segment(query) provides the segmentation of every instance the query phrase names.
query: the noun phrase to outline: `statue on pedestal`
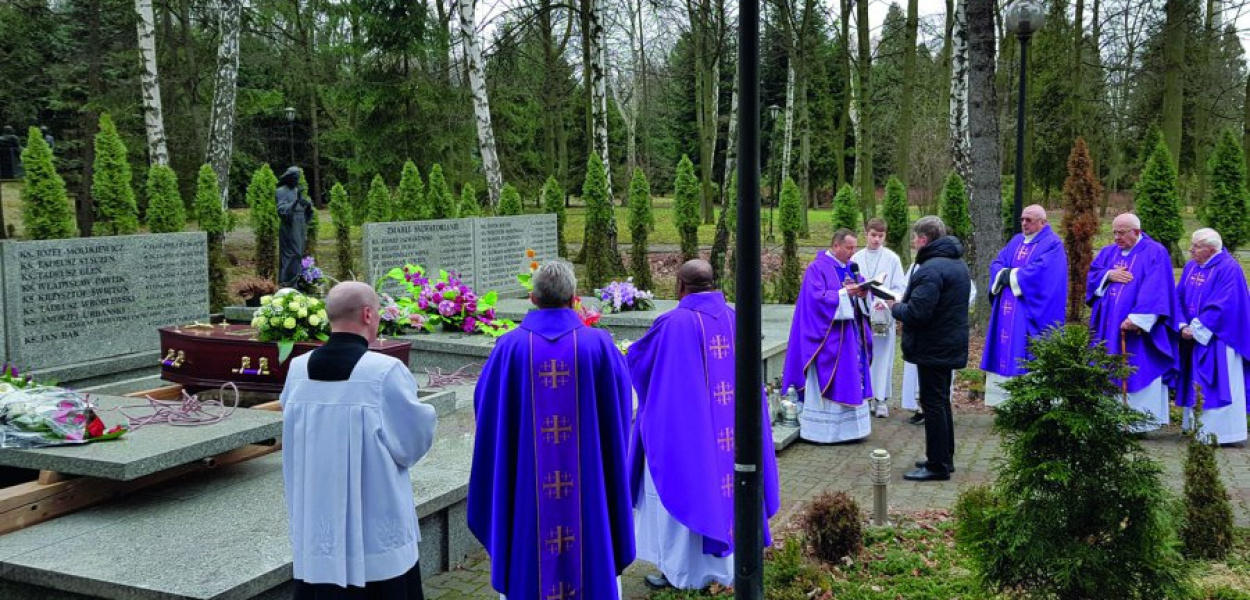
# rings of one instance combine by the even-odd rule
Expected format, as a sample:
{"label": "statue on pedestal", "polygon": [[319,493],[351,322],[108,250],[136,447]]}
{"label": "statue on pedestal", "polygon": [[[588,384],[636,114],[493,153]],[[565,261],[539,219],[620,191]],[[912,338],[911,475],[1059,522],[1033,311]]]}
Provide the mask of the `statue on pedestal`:
{"label": "statue on pedestal", "polygon": [[312,219],[313,207],[311,201],[300,189],[300,168],[293,166],[286,170],[279,179],[279,185],[276,190],[276,203],[280,219],[279,238],[279,263],[278,282],[281,287],[295,287],[301,273],[302,259],[306,252],[307,232],[307,224]]}

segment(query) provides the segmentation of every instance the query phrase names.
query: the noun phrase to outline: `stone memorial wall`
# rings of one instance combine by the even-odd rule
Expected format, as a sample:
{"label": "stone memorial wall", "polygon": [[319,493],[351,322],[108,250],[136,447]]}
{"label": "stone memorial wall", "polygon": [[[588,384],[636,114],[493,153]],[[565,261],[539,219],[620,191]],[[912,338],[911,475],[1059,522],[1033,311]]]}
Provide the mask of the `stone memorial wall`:
{"label": "stone memorial wall", "polygon": [[7,242],[2,245],[4,326],[2,331],[8,360],[27,369],[39,369],[159,350],[158,327],[207,321],[209,309],[206,240],[204,233],[179,233],[16,242]]}
{"label": "stone memorial wall", "polygon": [[556,219],[554,215],[533,215],[529,216],[482,218],[474,219],[476,258],[475,271],[477,286],[483,293],[492,290],[511,295],[522,292],[523,288],[515,278],[519,274],[529,271],[531,261],[525,252],[529,249],[535,250],[535,260],[540,262],[558,257]]}

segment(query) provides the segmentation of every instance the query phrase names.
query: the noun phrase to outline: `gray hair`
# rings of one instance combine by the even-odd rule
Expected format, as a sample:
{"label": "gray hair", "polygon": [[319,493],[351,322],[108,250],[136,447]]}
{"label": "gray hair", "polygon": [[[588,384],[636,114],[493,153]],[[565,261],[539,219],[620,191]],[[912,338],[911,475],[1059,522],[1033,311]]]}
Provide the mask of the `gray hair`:
{"label": "gray hair", "polygon": [[1134,229],[1141,230],[1141,222],[1139,217],[1132,213],[1124,213],[1117,216],[1113,221],[1113,226],[1115,221],[1121,221],[1127,223]]}
{"label": "gray hair", "polygon": [[552,260],[541,265],[532,277],[534,301],[540,308],[553,308],[566,306],[571,302],[576,291],[577,282],[572,264],[562,260]]}
{"label": "gray hair", "polygon": [[1201,244],[1213,249],[1218,252],[1223,249],[1223,245],[1221,236],[1216,230],[1209,228],[1204,228],[1196,230],[1192,235],[1191,242],[1197,244]]}
{"label": "gray hair", "polygon": [[924,237],[931,242],[936,240],[946,235],[947,231],[946,227],[940,217],[931,215],[920,218],[912,227],[912,233],[918,237]]}

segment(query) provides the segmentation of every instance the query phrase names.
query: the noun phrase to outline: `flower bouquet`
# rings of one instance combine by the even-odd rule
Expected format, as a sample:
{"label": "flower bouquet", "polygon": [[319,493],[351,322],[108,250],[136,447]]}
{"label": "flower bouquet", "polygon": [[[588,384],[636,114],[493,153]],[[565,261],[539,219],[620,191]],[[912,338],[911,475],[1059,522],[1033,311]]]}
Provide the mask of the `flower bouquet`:
{"label": "flower bouquet", "polygon": [[385,278],[398,281],[412,296],[397,299],[396,304],[402,315],[407,313],[410,327],[432,332],[435,328],[472,334],[482,333],[491,337],[497,337],[516,327],[514,322],[496,317],[495,305],[499,297],[493,290],[480,297],[454,273],[440,270],[437,277],[431,278],[422,266],[409,264],[389,271]]}
{"label": "flower bouquet", "polygon": [[628,311],[639,311],[652,310],[654,306],[654,295],[651,291],[640,290],[633,284],[632,277],[623,282],[613,281],[603,288],[596,290],[596,294],[603,303],[608,312],[618,313]]}
{"label": "flower bouquet", "polygon": [[315,265],[315,258],[311,256],[305,256],[301,262],[301,272],[299,277],[296,282],[297,289],[304,294],[322,294],[326,281],[324,275],[321,269]]}
{"label": "flower bouquet", "polygon": [[108,429],[96,413],[88,397],[59,387],[41,386],[18,388],[6,382],[0,382],[0,448],[32,448],[110,440],[120,438],[129,430],[121,425]]}
{"label": "flower bouquet", "polygon": [[394,336],[401,335],[408,326],[412,323],[409,317],[389,294],[380,293],[381,307],[379,314],[379,335],[386,336]]}
{"label": "flower bouquet", "polygon": [[284,289],[272,296],[266,296],[261,299],[261,307],[257,310],[251,325],[258,330],[257,339],[264,342],[276,342],[279,348],[278,363],[282,363],[289,357],[296,343],[318,340],[323,341],[328,339],[329,327],[323,301],[292,289]]}
{"label": "flower bouquet", "polygon": [[540,265],[535,259],[537,253],[532,249],[526,249],[526,256],[529,261],[529,271],[516,276],[518,281],[528,292],[533,292],[533,284],[532,279],[534,274],[538,269]]}

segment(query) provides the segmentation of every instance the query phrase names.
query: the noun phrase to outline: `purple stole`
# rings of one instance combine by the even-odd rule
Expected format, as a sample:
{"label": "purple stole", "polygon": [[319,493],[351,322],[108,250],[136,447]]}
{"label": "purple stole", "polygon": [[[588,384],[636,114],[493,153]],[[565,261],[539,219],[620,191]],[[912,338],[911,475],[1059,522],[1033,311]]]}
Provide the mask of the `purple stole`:
{"label": "purple stole", "polygon": [[[716,444],[715,464],[706,466],[717,474],[718,490],[717,499],[723,506],[723,514],[733,515],[734,491],[735,408],[735,358],[733,318],[705,319],[702,314],[695,312],[700,324],[701,344],[707,387],[711,392],[713,401],[709,406]],[[724,557],[733,551],[733,532],[732,523],[721,539],[705,536],[703,540],[703,553]]]}
{"label": "purple stole", "polygon": [[539,587],[543,597],[558,600],[574,600],[582,590],[582,546],[578,395],[577,330],[553,342],[533,333],[529,334],[531,347],[530,372],[534,430],[539,433],[535,438],[535,450],[539,537]]}
{"label": "purple stole", "polygon": [[[1018,367],[1017,358],[1024,355],[1013,351],[1014,340],[1025,340],[1021,346],[1027,345],[1027,331],[1016,332],[1017,324],[1025,325],[1025,319],[1015,317],[1024,308],[1013,292],[1008,281],[998,294],[999,300],[997,310],[1001,311],[1002,317],[999,321],[998,331],[999,341],[1005,351],[998,354],[997,372],[1014,372]],[[1037,241],[1031,243],[1021,243],[1019,248],[1013,255],[1007,269],[1027,267],[1033,251],[1041,244]]]}

